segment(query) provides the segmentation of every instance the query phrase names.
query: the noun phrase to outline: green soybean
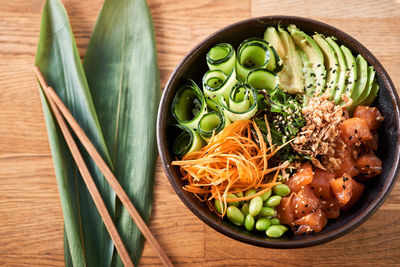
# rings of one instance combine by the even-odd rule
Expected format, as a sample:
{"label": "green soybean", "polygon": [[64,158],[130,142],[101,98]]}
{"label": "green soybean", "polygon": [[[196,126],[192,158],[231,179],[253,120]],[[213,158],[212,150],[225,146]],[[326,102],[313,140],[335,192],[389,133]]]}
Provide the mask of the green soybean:
{"label": "green soybean", "polygon": [[244,214],[244,215],[248,215],[249,213],[249,204],[248,203],[244,203],[241,209]]}
{"label": "green soybean", "polygon": [[277,213],[276,212],[273,208],[267,207],[262,207],[261,211],[259,212],[258,217],[268,217],[273,216]]}
{"label": "green soybean", "polygon": [[262,200],[265,201],[271,196],[272,191],[270,188],[268,191],[261,195]]}
{"label": "green soybean", "polygon": [[271,225],[280,225],[281,224],[279,219],[277,218],[271,218],[270,221],[271,221]]}
{"label": "green soybean", "polygon": [[246,230],[251,231],[254,229],[255,221],[254,217],[252,216],[253,215],[247,214],[245,218],[244,225],[246,229]]}
{"label": "green soybean", "polygon": [[274,195],[267,199],[265,203],[263,204],[267,207],[276,207],[280,204],[282,197],[278,195]]}
{"label": "green soybean", "polygon": [[[227,206],[233,206],[237,207],[239,206],[239,202],[238,201],[236,202],[230,202],[226,203],[229,205]],[[230,198],[237,198],[237,196],[233,194],[230,193],[225,197]]]}
{"label": "green soybean", "polygon": [[222,208],[221,206],[220,201],[215,199],[214,204],[215,210],[220,214],[222,214],[223,208],[222,209],[223,205],[224,205],[222,201],[221,200],[222,204]]}
{"label": "green soybean", "polygon": [[236,196],[239,198],[242,198],[244,196],[243,192],[239,192],[237,194],[236,192]]}
{"label": "green soybean", "polygon": [[266,234],[268,237],[275,238],[281,237],[288,229],[288,228],[282,225],[270,225],[266,231]]}
{"label": "green soybean", "polygon": [[263,202],[261,197],[259,196],[252,198],[249,205],[249,215],[250,213],[253,217],[254,216],[258,215],[261,210],[263,206]]}
{"label": "green soybean", "polygon": [[258,192],[254,189],[248,189],[245,193],[246,198],[248,196],[250,196],[255,194]]}
{"label": "green soybean", "polygon": [[258,220],[257,221],[255,225],[255,228],[259,231],[265,231],[270,227],[271,223],[269,219],[265,218],[262,218]]}
{"label": "green soybean", "polygon": [[233,206],[229,206],[226,213],[228,218],[230,222],[238,226],[242,226],[244,223],[244,215],[237,207]]}
{"label": "green soybean", "polygon": [[274,186],[272,189],[273,193],[276,195],[278,195],[282,197],[287,196],[290,194],[290,188],[285,184],[281,184]]}

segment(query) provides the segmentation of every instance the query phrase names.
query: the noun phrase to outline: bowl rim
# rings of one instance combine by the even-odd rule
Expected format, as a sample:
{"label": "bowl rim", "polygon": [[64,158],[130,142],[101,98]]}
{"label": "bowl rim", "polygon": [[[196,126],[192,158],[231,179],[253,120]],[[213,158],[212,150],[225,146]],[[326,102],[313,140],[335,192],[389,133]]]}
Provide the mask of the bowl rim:
{"label": "bowl rim", "polygon": [[388,197],[394,186],[398,178],[400,159],[400,126],[396,130],[397,137],[396,139],[397,149],[394,156],[394,165],[392,166],[386,179],[389,179],[381,191],[371,203],[359,214],[350,221],[327,233],[322,232],[315,235],[310,235],[309,238],[301,240],[279,240],[274,241],[266,239],[261,239],[245,235],[226,225],[217,222],[210,215],[208,216],[198,209],[192,203],[193,199],[189,199],[183,192],[181,186],[175,181],[174,176],[167,161],[168,148],[166,142],[163,141],[163,132],[166,127],[166,115],[169,111],[167,103],[167,95],[173,88],[171,87],[186,62],[203,46],[211,39],[216,38],[228,30],[252,22],[257,21],[261,23],[269,21],[294,20],[318,26],[337,33],[336,37],[340,35],[340,39],[353,43],[352,47],[357,47],[370,64],[374,66],[376,72],[385,85],[395,108],[394,113],[399,126],[400,124],[400,103],[398,94],[390,77],[382,65],[372,53],[368,49],[355,39],[346,33],[330,25],[316,20],[303,17],[293,16],[279,16],[262,16],[239,21],[224,27],[215,32],[204,39],[191,50],[180,62],[171,75],[163,91],[157,116],[157,144],[164,171],[172,187],[181,200],[186,206],[190,210],[205,223],[217,231],[229,237],[245,243],[263,247],[284,249],[285,248],[297,248],[313,246],[322,243],[328,242],[348,233],[363,223],[373,215]]}

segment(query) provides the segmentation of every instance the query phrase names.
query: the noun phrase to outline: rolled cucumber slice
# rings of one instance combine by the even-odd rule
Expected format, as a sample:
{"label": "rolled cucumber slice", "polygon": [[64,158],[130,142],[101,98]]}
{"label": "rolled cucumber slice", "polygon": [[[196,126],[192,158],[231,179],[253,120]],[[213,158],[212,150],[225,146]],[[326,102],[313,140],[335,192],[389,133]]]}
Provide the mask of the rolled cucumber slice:
{"label": "rolled cucumber slice", "polygon": [[275,89],[278,85],[278,80],[276,74],[264,68],[260,68],[258,69],[254,69],[250,71],[247,77],[247,84],[248,84],[252,87],[259,90],[264,89],[268,91]]}
{"label": "rolled cucumber slice", "polygon": [[204,115],[199,122],[198,129],[199,129],[199,133],[202,138],[207,141],[210,139],[213,134],[216,134],[225,128],[225,117],[219,112],[212,111]]}
{"label": "rolled cucumber slice", "polygon": [[227,76],[223,71],[219,70],[211,70],[207,71],[202,80],[203,90],[205,97],[213,98],[221,94],[226,100],[228,100],[230,92],[232,88],[236,83],[236,73],[235,69],[232,69],[231,73]]}
{"label": "rolled cucumber slice", "polygon": [[204,145],[204,141],[203,140],[198,132],[191,128],[189,128],[180,124],[175,125],[182,130],[182,131],[174,141],[173,146],[173,153],[180,158],[181,158],[188,153],[191,152],[200,150]]}
{"label": "rolled cucumber slice", "polygon": [[206,58],[207,64],[210,70],[219,70],[223,71],[226,75],[229,75],[234,67],[235,67],[236,61],[236,53],[232,45],[227,43],[221,43],[212,47],[207,54]]}
{"label": "rolled cucumber slice", "polygon": [[224,128],[231,123],[227,112],[223,108],[221,104],[219,104],[219,102],[218,98],[210,99],[212,98],[206,98],[206,101],[208,109],[212,111],[217,112],[223,115],[224,119],[223,121],[224,123]]}
{"label": "rolled cucumber slice", "polygon": [[356,59],[357,68],[358,70],[357,75],[356,84],[350,96],[353,101],[352,105],[347,109],[352,110],[357,106],[357,104],[359,99],[362,93],[365,89],[367,85],[368,79],[368,64],[366,60],[359,54]]}
{"label": "rolled cucumber slice", "polygon": [[171,110],[174,117],[179,124],[197,131],[198,124],[200,120],[207,112],[207,108],[205,99],[203,94],[200,89],[197,85],[193,80],[189,80],[189,84],[187,84],[181,87],[176,94],[173,100]]}
{"label": "rolled cucumber slice", "polygon": [[241,43],[238,49],[238,53],[236,65],[237,79],[242,82],[245,82],[248,74],[252,69],[261,68],[275,69],[275,58],[267,42],[262,39],[258,38],[253,38],[245,40]]}
{"label": "rolled cucumber slice", "polygon": [[227,103],[222,96],[218,96],[220,104],[226,113],[232,123],[233,122],[249,119],[253,117],[257,111],[258,106],[257,105],[257,93],[255,89],[246,84],[238,83],[232,88],[228,102]]}

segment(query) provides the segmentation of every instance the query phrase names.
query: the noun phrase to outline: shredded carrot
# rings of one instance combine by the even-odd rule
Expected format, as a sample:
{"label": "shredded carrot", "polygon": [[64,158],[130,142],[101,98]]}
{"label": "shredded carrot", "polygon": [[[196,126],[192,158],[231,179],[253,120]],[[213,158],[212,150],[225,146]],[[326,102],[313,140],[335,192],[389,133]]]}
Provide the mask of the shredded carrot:
{"label": "shredded carrot", "polygon": [[[212,136],[207,145],[200,150],[186,154],[181,160],[172,161],[172,164],[180,167],[183,178],[187,183],[184,187],[185,190],[191,192],[199,199],[206,202],[209,208],[215,212],[215,208],[213,204],[214,200],[219,201],[220,206],[224,207],[221,215],[216,212],[219,216],[224,216],[226,211],[227,203],[236,201],[249,200],[264,193],[274,186],[280,184],[277,180],[280,171],[288,166],[286,162],[278,166],[268,168],[268,161],[281,147],[274,146],[268,136],[269,146],[265,142],[261,131],[255,122],[251,120],[245,120],[233,123],[229,125],[218,134]],[[228,198],[227,194],[243,192],[251,188],[260,189],[256,194],[239,198]],[[275,171],[275,175],[272,177],[268,176]]]}

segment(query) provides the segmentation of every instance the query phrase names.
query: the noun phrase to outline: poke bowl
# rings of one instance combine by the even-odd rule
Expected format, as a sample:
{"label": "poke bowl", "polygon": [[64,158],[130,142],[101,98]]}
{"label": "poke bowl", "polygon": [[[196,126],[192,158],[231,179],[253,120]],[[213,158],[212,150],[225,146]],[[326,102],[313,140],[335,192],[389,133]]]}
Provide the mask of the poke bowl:
{"label": "poke bowl", "polygon": [[[389,195],[394,186],[398,176],[400,155],[400,143],[399,136],[400,116],[399,99],[395,88],[388,74],[380,63],[371,52],[356,40],[342,31],[324,23],[306,18],[287,16],[268,16],[250,19],[233,24],[218,31],[207,38],[190,51],[180,63],[171,76],[164,89],[158,113],[157,126],[157,140],[159,152],[166,175],[172,187],[185,205],[198,217],[208,225],[224,235],[249,244],[272,248],[295,248],[311,246],[330,241],[352,231],[373,215]],[[217,205],[210,205],[206,200],[211,193],[202,199],[188,189],[188,180],[183,178],[185,172],[180,169],[179,161],[182,156],[175,151],[183,149],[174,147],[174,143],[181,134],[184,127],[176,127],[178,121],[186,121],[174,113],[174,107],[178,102],[176,95],[180,94],[182,88],[192,83],[196,85],[200,94],[204,85],[205,73],[213,68],[211,60],[206,60],[210,55],[210,50],[221,44],[229,44],[238,55],[247,44],[243,45],[244,42],[264,42],[258,40],[272,38],[265,35],[268,28],[281,30],[286,29],[291,34],[298,30],[306,36],[315,36],[329,37],[340,46],[356,59],[366,59],[364,64],[374,71],[375,77],[373,81],[376,88],[376,95],[372,98],[367,97],[366,106],[379,110],[380,128],[375,130],[378,146],[369,152],[381,160],[380,174],[372,179],[368,178],[370,171],[356,179],[351,179],[356,184],[362,184],[363,192],[357,197],[357,201],[347,208],[340,207],[340,216],[330,217],[323,229],[316,231],[312,230],[302,234],[295,234],[299,227],[292,223],[292,229],[283,234],[279,234],[279,238],[266,234],[260,225],[260,231],[247,229],[243,226],[244,222],[243,218],[237,223],[226,216],[222,217],[218,212]],[[276,48],[268,54],[268,59],[264,58],[258,63],[256,58],[242,69],[238,69],[238,64],[233,64],[238,79],[249,81],[249,75],[260,69],[259,66],[253,70],[245,70],[252,68],[251,64],[265,65],[261,68],[267,68],[274,54],[273,71],[267,70],[266,75],[274,74],[277,79],[272,79],[272,88],[284,87],[284,77],[276,74],[282,71],[283,65],[293,65],[293,62],[280,59]],[[314,90],[306,100],[300,100],[302,105],[317,95],[314,89],[321,85],[318,78],[332,79],[333,74],[327,78],[328,72],[336,72],[332,68],[339,65],[340,61],[336,57],[333,61],[324,55],[325,59],[325,71],[318,76],[318,63],[311,64],[310,77],[314,77],[313,84]],[[351,82],[358,83],[362,80],[362,71],[360,67],[358,76],[352,72],[351,67],[358,66],[359,60],[353,64],[349,64],[346,72],[343,90],[344,95]],[[240,119],[243,113],[251,116],[247,119],[252,119],[258,112],[230,113],[232,123]],[[338,187],[348,187],[346,174],[342,174],[333,178],[339,182]],[[310,87],[305,82],[306,78],[302,78],[303,84],[296,90],[302,90],[302,96]],[[214,128],[211,136],[203,137],[202,146],[217,136]],[[343,110],[349,109],[352,115],[355,107],[351,108],[352,101],[347,105],[341,104]],[[247,106],[248,110],[252,108],[258,100],[258,96],[254,95],[252,103]],[[364,143],[354,141],[350,144],[359,150],[357,146],[364,147]],[[230,206],[229,202],[220,203],[219,208],[225,207],[224,214]],[[340,126],[341,128],[344,120],[350,120],[349,115],[343,111],[343,116]],[[346,100],[342,94],[336,100],[338,104]],[[281,196],[277,196],[280,201],[290,196],[285,193]],[[333,184],[329,182],[331,191],[337,196]],[[339,74],[331,90],[336,90],[335,86],[340,78]],[[195,117],[203,110],[191,111]],[[334,93],[332,98],[327,97],[327,101],[335,102]],[[223,105],[221,114],[230,108]],[[307,55],[310,60],[318,60],[312,55]],[[240,83],[237,87],[243,87],[246,91],[247,86]],[[328,88],[330,84],[326,83],[325,87],[321,86],[322,90]],[[258,91],[251,86],[248,92]],[[325,168],[317,163],[313,162],[313,171],[316,165]],[[302,64],[301,73],[307,73]],[[301,195],[303,191],[295,193],[294,197]],[[353,93],[349,91],[348,96],[353,97]],[[194,137],[186,136],[185,141]],[[224,78],[230,77],[228,71]],[[191,94],[184,96],[189,100]],[[210,99],[216,95],[208,94]],[[295,176],[295,170],[289,178]],[[300,167],[297,171],[301,171],[305,168]],[[267,45],[274,41],[269,39]],[[264,138],[267,145],[268,136]],[[307,52],[308,46],[302,49]],[[278,208],[275,204],[269,207]],[[295,217],[293,221],[299,218],[293,213]],[[303,187],[296,190],[304,190],[304,185]],[[286,45],[286,52],[290,50]],[[361,91],[357,96],[361,98]],[[252,98],[245,95],[245,99]],[[241,195],[242,199],[248,199],[245,197]],[[300,130],[295,134],[300,135]],[[271,95],[264,97],[269,99]],[[268,120],[264,123],[268,126]],[[316,209],[309,211],[314,213]],[[254,87],[258,86],[256,81]],[[239,209],[243,208],[241,203]],[[319,52],[319,57],[323,54]],[[222,201],[222,197],[217,200]],[[246,202],[251,205],[251,201]],[[199,150],[201,147],[193,150]],[[343,200],[338,198],[339,202]],[[271,80],[266,83],[270,84]],[[221,62],[213,62],[217,64]],[[260,105],[256,106],[260,109]]]}

